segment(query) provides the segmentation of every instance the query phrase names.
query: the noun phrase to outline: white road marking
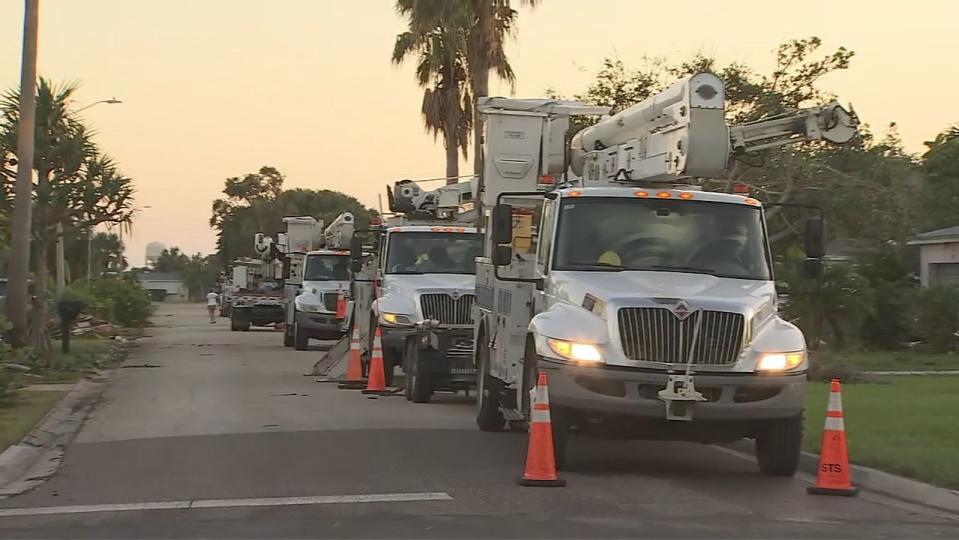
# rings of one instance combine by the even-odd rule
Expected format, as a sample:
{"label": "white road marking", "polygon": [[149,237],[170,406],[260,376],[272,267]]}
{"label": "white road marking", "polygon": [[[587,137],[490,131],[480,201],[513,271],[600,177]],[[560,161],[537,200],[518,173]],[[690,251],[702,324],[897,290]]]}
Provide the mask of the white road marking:
{"label": "white road marking", "polygon": [[0,517],[47,515],[128,511],[167,510],[176,509],[246,507],[286,506],[352,503],[401,502],[432,501],[448,501],[453,499],[449,494],[440,492],[426,493],[408,493],[320,496],[237,499],[213,499],[186,501],[169,501],[136,503],[41,507],[0,509]]}

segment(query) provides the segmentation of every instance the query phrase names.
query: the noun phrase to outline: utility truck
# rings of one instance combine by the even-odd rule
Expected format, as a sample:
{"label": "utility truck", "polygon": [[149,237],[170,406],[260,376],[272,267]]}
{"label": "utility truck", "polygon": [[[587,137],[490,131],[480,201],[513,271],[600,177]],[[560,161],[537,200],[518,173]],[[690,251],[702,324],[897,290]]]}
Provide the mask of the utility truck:
{"label": "utility truck", "polygon": [[[475,279],[475,259],[481,254],[482,240],[475,225],[474,199],[476,182],[470,181],[444,186],[432,191],[424,191],[413,180],[401,180],[387,191],[391,215],[374,233],[376,237],[369,247],[373,258],[366,256],[361,242],[355,242],[352,248],[354,271],[353,323],[360,329],[367,351],[371,350],[376,326],[381,329],[387,383],[391,385],[394,366],[402,365],[406,381],[406,398],[416,402],[428,402],[436,389],[466,389],[474,383],[472,313]],[[364,273],[362,259],[369,261]]]}
{"label": "utility truck", "polygon": [[232,279],[230,280],[228,313],[230,318],[232,331],[249,331],[252,326],[266,326],[280,323],[284,321],[282,286],[282,264],[268,256],[270,244],[259,238],[255,240],[255,250],[260,255],[259,259],[242,258],[235,260],[232,266]]}
{"label": "utility truck", "polygon": [[[761,472],[783,477],[794,474],[799,459],[807,359],[805,341],[800,329],[780,318],[763,204],[746,194],[703,191],[703,179],[725,179],[731,155],[807,141],[847,142],[857,134],[856,114],[834,103],[742,125],[726,124],[723,82],[713,74],[698,73],[611,117],[608,108],[567,101],[480,98],[477,111],[486,117],[484,176],[480,196],[487,220],[483,257],[478,261],[474,324],[478,378],[476,421],[481,430],[494,431],[530,420],[530,394],[539,371],[548,374],[552,427],[557,463],[563,466],[570,430],[600,436],[715,442],[754,438]],[[806,224],[807,270],[816,275],[823,252],[821,216],[810,216]],[[598,123],[566,138],[571,115],[603,116]]]}
{"label": "utility truck", "polygon": [[[335,340],[341,338],[344,332],[344,319],[346,311],[346,298],[350,284],[350,255],[349,246],[354,233],[354,215],[349,212],[343,212],[321,234],[318,246],[297,244],[295,236],[288,223],[287,241],[291,248],[288,256],[291,262],[287,285],[293,300],[287,303],[287,332],[283,343],[288,346],[294,346],[296,350],[307,350],[309,339]],[[322,229],[322,222],[314,221],[312,230]]]}

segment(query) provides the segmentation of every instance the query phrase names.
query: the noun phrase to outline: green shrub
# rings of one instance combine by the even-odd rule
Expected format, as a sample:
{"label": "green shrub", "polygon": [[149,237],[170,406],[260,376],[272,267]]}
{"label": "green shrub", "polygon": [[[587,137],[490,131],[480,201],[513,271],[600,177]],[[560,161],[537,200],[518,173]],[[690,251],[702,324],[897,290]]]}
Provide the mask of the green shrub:
{"label": "green shrub", "polygon": [[954,350],[957,342],[956,334],[959,329],[959,289],[948,287],[934,287],[921,290],[918,296],[916,327],[915,332],[933,351],[942,352]]}
{"label": "green shrub", "polygon": [[88,282],[72,284],[63,295],[64,299],[83,300],[87,305],[87,312],[95,317],[128,327],[141,327],[145,325],[151,313],[151,304],[149,294],[137,281],[115,278],[101,278]]}

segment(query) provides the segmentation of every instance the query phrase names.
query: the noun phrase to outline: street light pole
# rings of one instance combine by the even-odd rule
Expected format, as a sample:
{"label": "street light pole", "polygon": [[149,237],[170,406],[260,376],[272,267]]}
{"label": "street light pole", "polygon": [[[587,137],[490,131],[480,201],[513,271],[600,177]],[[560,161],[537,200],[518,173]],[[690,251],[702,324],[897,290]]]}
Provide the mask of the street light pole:
{"label": "street light pole", "polygon": [[31,218],[32,208],[36,94],[39,4],[39,0],[24,0],[24,29],[22,55],[17,152],[17,175],[11,229],[11,253],[9,270],[8,295],[5,303],[8,316],[12,324],[11,342],[15,346],[25,345],[27,328],[28,279],[30,256]]}
{"label": "street light pole", "polygon": [[[57,223],[57,230],[56,259],[56,275],[57,291],[60,292],[65,288],[65,274],[64,239],[62,223]],[[87,281],[91,280],[92,266],[92,226],[88,230],[87,247],[88,251],[87,256]],[[72,112],[77,113],[102,103],[111,104],[118,104],[123,102],[113,97],[109,99],[96,101]]]}

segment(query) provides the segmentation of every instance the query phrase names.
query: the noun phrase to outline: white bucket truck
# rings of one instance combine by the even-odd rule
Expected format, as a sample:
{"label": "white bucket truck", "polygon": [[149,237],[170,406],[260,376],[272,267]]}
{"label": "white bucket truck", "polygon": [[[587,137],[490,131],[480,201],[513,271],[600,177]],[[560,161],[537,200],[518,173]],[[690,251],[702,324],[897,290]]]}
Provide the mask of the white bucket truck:
{"label": "white bucket truck", "polygon": [[[481,430],[493,431],[529,419],[529,396],[538,372],[548,373],[556,462],[564,463],[569,431],[620,437],[713,442],[755,438],[759,467],[767,475],[789,476],[796,470],[800,449],[807,360],[805,339],[798,328],[780,318],[763,205],[749,196],[702,191],[702,179],[724,178],[730,154],[812,140],[844,143],[856,135],[857,118],[836,103],[739,126],[726,125],[723,82],[713,74],[702,73],[683,79],[661,93],[577,133],[565,148],[570,115],[606,115],[609,109],[562,101],[481,98],[478,111],[486,116],[484,183],[480,196],[488,219],[483,258],[477,265],[477,310],[474,316],[478,379],[477,422]],[[822,220],[816,217],[807,220],[806,247],[810,272],[816,272],[822,252]]]}
{"label": "white bucket truck", "polygon": [[[284,218],[287,228],[284,238],[288,264],[287,291],[285,346],[293,346],[297,350],[308,350],[309,339],[338,340],[344,333],[345,300],[350,286],[350,257],[349,246],[354,230],[354,215],[349,212],[343,212],[324,230],[323,222],[309,216]],[[339,302],[343,306],[338,310]]]}

